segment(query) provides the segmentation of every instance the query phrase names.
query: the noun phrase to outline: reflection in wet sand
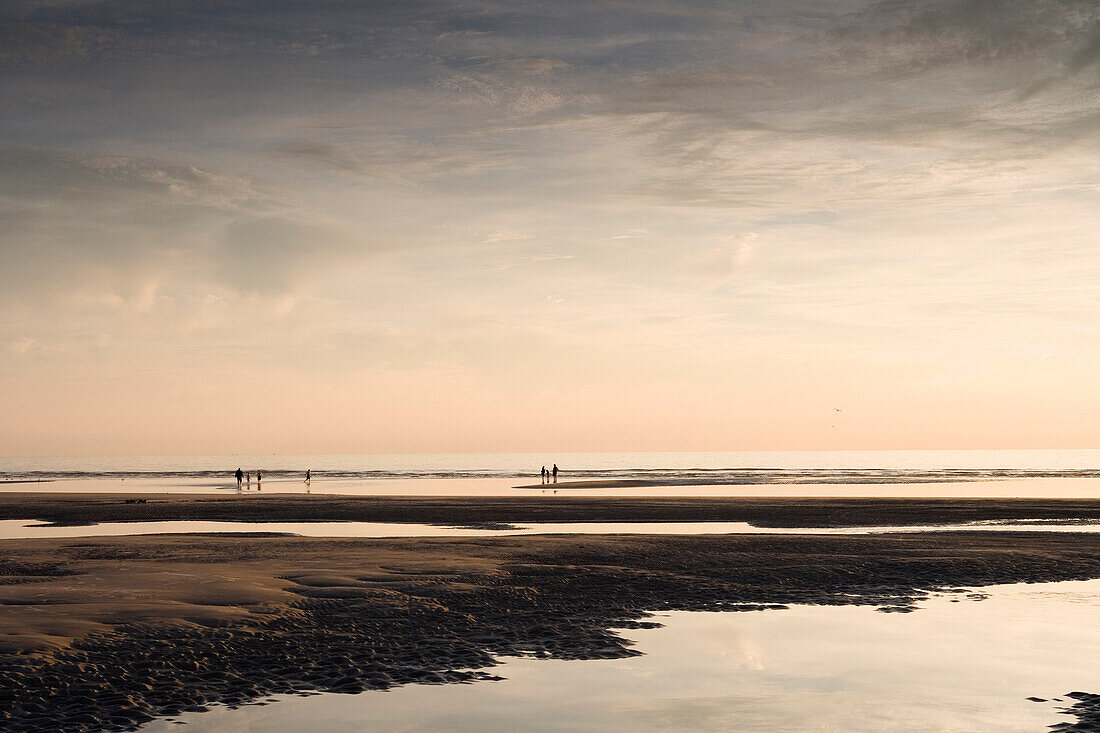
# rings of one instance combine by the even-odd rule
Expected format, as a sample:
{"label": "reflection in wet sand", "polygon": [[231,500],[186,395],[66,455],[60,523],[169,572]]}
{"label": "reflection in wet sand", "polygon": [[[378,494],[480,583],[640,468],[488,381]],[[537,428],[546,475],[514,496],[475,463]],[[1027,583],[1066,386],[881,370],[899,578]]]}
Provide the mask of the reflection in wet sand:
{"label": "reflection in wet sand", "polygon": [[[880,614],[867,607],[792,606],[789,610],[754,613],[666,613],[656,617],[666,628],[627,632],[644,656],[598,661],[511,659],[495,670],[505,680],[471,685],[409,686],[387,692],[356,695],[280,696],[277,704],[175,716],[193,733],[224,730],[257,731],[453,731],[516,730],[656,733],[671,730],[771,732],[784,730],[922,733],[929,730],[1033,732],[1073,719],[1058,712],[1075,702],[1064,695],[1074,689],[1100,690],[1100,672],[1093,663],[1100,652],[1100,636],[1092,632],[1100,605],[1100,581],[987,587],[988,599],[975,603],[944,595],[922,602],[918,614]],[[175,730],[171,721],[155,721],[141,730],[158,733]]]}

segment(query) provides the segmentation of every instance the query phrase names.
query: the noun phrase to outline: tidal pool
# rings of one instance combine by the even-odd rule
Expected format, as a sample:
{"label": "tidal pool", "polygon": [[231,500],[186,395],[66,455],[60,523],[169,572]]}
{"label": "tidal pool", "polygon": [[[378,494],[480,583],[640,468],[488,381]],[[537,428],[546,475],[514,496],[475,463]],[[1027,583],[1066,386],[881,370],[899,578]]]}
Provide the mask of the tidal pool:
{"label": "tidal pool", "polygon": [[676,612],[654,616],[665,628],[624,632],[644,655],[620,660],[579,661],[509,658],[491,671],[506,680],[459,685],[414,685],[383,692],[274,697],[275,702],[232,710],[223,707],[152,722],[141,729],[150,733],[184,730],[192,732],[404,731],[580,731],[593,733],[667,731],[808,731],[905,732],[1042,731],[1052,724],[1074,720],[1058,711],[1073,702],[1063,697],[1069,691],[1100,692],[1100,581],[997,586],[929,598],[912,614],[885,614],[868,607],[795,606],[785,610],[714,613]]}
{"label": "tidal pool", "polygon": [[1100,521],[1079,519],[1075,520],[1002,520],[944,525],[875,526],[866,527],[792,528],[757,527],[746,522],[586,522],[532,523],[492,529],[424,524],[344,521],[316,522],[258,522],[201,520],[171,521],[107,522],[84,525],[57,525],[35,520],[0,520],[0,539],[69,538],[160,534],[213,533],[283,534],[310,537],[350,538],[473,537],[497,537],[539,534],[641,534],[674,535],[729,534],[869,534],[944,531],[1003,531],[1100,533]]}

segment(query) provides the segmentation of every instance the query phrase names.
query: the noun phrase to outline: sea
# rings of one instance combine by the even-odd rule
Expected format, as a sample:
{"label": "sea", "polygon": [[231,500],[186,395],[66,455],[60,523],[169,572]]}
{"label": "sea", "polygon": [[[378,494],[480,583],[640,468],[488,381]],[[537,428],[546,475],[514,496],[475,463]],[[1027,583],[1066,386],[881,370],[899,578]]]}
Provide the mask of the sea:
{"label": "sea", "polygon": [[[0,491],[87,491],[213,493],[237,490],[234,473],[238,467],[248,473],[251,486],[261,474],[263,491],[350,494],[511,495],[547,490],[583,491],[588,495],[774,495],[1090,497],[1100,492],[1100,450],[990,450],[627,452],[302,455],[284,454],[201,456],[112,456],[0,457]],[[558,484],[549,489],[540,480],[540,468],[559,467]],[[628,482],[645,485],[592,487],[593,482]],[[305,482],[305,471],[312,472],[308,487]],[[586,482],[582,487],[572,488],[572,482]]]}

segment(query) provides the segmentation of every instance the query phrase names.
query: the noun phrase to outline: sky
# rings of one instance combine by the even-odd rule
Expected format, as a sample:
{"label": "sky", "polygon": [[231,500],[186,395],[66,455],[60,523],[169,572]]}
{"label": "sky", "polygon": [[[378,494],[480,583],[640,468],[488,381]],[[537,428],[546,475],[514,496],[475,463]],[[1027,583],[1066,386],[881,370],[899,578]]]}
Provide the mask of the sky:
{"label": "sky", "polygon": [[749,450],[899,448],[1100,448],[1100,6],[1092,0],[578,1],[0,0],[0,455],[63,455],[611,450]]}

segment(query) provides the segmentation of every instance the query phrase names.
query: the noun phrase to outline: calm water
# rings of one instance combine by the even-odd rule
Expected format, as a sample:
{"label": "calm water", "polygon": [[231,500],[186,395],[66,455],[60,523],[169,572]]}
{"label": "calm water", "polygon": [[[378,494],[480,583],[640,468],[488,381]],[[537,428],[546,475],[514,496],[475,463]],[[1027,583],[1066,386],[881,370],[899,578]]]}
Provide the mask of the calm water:
{"label": "calm water", "polygon": [[237,488],[231,473],[239,466],[249,472],[264,471],[263,491],[305,492],[304,471],[313,470],[312,491],[317,493],[376,494],[528,495],[541,489],[513,489],[519,484],[538,483],[538,468],[559,464],[562,480],[641,479],[678,484],[666,489],[606,489],[602,494],[643,495],[674,492],[683,495],[764,495],[1095,496],[1100,488],[1100,450],[1045,451],[857,451],[660,453],[318,455],[0,458],[0,490],[220,492]]}
{"label": "calm water", "polygon": [[[1057,714],[1061,703],[1027,701],[1027,696],[1054,698],[1074,690],[1100,692],[1100,581],[994,586],[985,601],[952,601],[950,595],[921,602],[922,610],[909,614],[883,614],[866,607],[794,607],[788,610],[741,613],[673,613],[658,617],[666,628],[624,632],[645,656],[622,660],[574,661],[511,659],[495,670],[505,681],[443,686],[416,686],[358,695],[287,696],[270,705],[177,716],[191,733],[224,732],[450,731],[455,733],[514,730],[591,732],[738,731],[968,732],[981,731],[1035,732],[1071,718]],[[170,721],[157,721],[142,728],[150,733],[180,730]]]}

